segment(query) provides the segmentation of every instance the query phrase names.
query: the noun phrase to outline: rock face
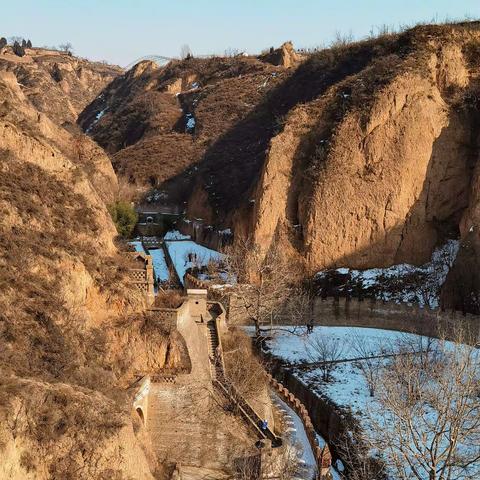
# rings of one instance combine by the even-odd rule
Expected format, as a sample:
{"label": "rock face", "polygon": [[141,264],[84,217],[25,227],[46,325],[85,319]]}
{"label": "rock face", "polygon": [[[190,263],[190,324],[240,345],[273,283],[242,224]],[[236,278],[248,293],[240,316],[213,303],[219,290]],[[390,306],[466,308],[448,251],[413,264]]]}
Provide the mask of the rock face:
{"label": "rock face", "polygon": [[260,59],[274,65],[281,66],[287,68],[293,67],[297,65],[302,59],[301,55],[296,52],[293,46],[292,42],[286,42],[278,49],[272,49],[267,53],[261,56],[260,55]]}
{"label": "rock face", "polygon": [[[280,242],[286,254],[301,261],[310,273],[329,267],[342,266],[357,268],[383,267],[402,262],[421,264],[429,259],[434,248],[450,238],[464,238],[477,221],[478,112],[480,34],[478,23],[418,27],[403,33],[319,51],[297,60],[289,43],[263,57],[176,61],[161,69],[142,64],[116,80],[80,116],[80,125],[113,155],[114,168],[133,182],[160,190],[159,200],[184,205],[190,219],[201,218],[218,229],[232,228],[236,236],[252,236],[265,251],[275,242]],[[446,294],[446,305],[458,305],[459,300]],[[105,108],[106,112],[98,122],[91,123]]]}
{"label": "rock face", "polygon": [[[145,452],[148,448],[140,441],[141,429],[134,429],[130,415],[131,399],[126,396],[125,389],[133,380],[137,372],[153,372],[165,366],[176,368],[184,359],[182,342],[174,332],[150,331],[151,327],[143,317],[134,316],[134,312],[143,308],[143,298],[128,283],[127,270],[131,265],[115,246],[116,231],[105,206],[113,201],[118,185],[109,159],[102,149],[81,132],[60,127],[68,118],[68,110],[60,107],[52,113],[39,108],[19,80],[18,65],[10,71],[0,71],[0,343],[0,478],[36,479],[151,478],[155,464]],[[75,99],[66,93],[64,99],[74,105]],[[41,78],[39,88],[44,88]]]}
{"label": "rock face", "polygon": [[63,52],[38,48],[26,49],[26,56],[20,57],[13,54],[10,47],[6,47],[0,54],[0,71],[6,71],[13,72],[21,85],[26,96],[39,111],[45,113],[58,124],[70,123],[74,126],[78,115],[86,105],[95,99],[104,87],[122,72],[121,68],[101,63],[97,63],[75,57]]}

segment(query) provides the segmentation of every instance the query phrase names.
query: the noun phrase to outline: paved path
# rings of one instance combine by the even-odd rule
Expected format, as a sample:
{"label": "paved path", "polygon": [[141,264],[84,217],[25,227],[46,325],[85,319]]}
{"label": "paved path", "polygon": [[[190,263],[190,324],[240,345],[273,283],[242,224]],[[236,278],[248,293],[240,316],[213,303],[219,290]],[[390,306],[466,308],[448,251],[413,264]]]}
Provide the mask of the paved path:
{"label": "paved path", "polygon": [[[302,422],[300,418],[293,409],[276,394],[271,392],[272,401],[283,416],[286,428],[285,431],[285,437],[293,447],[297,449],[298,473],[294,480],[307,480],[314,479],[317,471],[315,459],[305,430]],[[333,480],[341,480],[340,475],[332,467]],[[321,436],[317,434],[317,439],[320,447],[326,444]]]}

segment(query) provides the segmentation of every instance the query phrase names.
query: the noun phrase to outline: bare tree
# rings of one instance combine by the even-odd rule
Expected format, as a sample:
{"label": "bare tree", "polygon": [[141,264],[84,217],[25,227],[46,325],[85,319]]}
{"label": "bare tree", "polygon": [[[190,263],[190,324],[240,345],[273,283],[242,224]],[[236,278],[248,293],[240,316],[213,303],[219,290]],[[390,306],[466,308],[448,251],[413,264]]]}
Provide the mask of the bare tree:
{"label": "bare tree", "polygon": [[251,240],[238,241],[226,250],[226,266],[229,272],[234,274],[237,281],[234,288],[234,297],[237,307],[233,315],[241,315],[254,324],[257,337],[261,332],[261,327],[267,324],[271,327],[279,322],[288,325],[296,325],[305,324],[306,309],[309,305],[304,293],[298,283],[298,272],[295,266],[287,263],[278,250],[274,247],[265,253]]}
{"label": "bare tree", "polygon": [[180,55],[181,59],[187,59],[193,57],[192,51],[191,50],[188,44],[185,44],[181,46]]}
{"label": "bare tree", "polygon": [[368,413],[369,431],[369,441],[372,447],[383,452],[395,478],[401,480],[413,479],[426,480],[474,479],[480,476],[480,385],[478,371],[480,356],[478,350],[462,343],[439,341],[437,353],[426,361],[417,355],[397,355],[382,372],[377,397],[382,409],[382,415]]}
{"label": "bare tree", "polygon": [[[345,467],[344,462],[348,467],[348,480],[385,480],[385,466],[383,461],[377,454],[373,456],[369,450],[369,445],[364,439],[361,430],[351,424],[352,430],[346,430],[339,438],[335,439],[335,445],[342,459],[341,465],[343,471]],[[337,470],[338,468],[338,460],[337,462]]]}
{"label": "bare tree", "polygon": [[374,397],[376,388],[380,379],[381,369],[384,359],[379,355],[386,352],[385,347],[379,344],[376,347],[375,352],[372,351],[371,346],[364,337],[354,334],[351,341],[352,349],[359,358],[358,362],[356,364],[360,370],[367,384],[370,396]]}
{"label": "bare tree", "polygon": [[309,340],[306,344],[306,352],[311,361],[317,364],[322,373],[322,380],[326,382],[330,381],[331,374],[335,366],[337,361],[341,359],[344,351],[344,342],[339,338],[331,337],[321,334],[317,334],[309,338]]}
{"label": "bare tree", "polygon": [[71,43],[69,42],[65,42],[67,43],[61,44],[59,45],[59,49],[64,52],[70,54],[74,53],[73,52],[73,47]]}

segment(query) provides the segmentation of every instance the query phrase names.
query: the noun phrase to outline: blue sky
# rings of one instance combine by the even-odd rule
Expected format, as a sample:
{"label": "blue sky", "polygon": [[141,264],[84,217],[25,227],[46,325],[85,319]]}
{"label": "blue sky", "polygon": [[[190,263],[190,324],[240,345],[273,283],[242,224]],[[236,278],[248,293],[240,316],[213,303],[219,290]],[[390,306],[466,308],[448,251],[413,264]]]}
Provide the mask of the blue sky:
{"label": "blue sky", "polygon": [[461,19],[468,15],[472,18],[480,18],[480,0],[339,0],[333,1],[316,0],[108,0],[23,0],[19,2],[2,2],[0,22],[0,36],[26,36],[36,45],[57,45],[68,41],[72,43],[76,54],[97,60],[104,60],[124,66],[144,55],[154,54],[168,56],[178,56],[182,45],[187,43],[195,54],[222,53],[228,48],[255,53],[270,46],[277,46],[287,40],[292,40],[297,47],[310,47],[328,44],[338,31],[344,34],[352,33],[355,38],[361,38],[382,24],[397,26],[436,18],[440,21],[446,18]]}

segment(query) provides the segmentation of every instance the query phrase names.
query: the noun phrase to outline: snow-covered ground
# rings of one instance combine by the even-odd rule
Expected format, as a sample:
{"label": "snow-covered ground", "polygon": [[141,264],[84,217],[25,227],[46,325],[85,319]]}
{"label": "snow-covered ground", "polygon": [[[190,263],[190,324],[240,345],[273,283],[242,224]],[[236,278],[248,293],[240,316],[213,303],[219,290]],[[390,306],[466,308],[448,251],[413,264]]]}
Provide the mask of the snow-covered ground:
{"label": "snow-covered ground", "polygon": [[200,245],[190,240],[182,240],[178,241],[166,241],[165,243],[179,278],[183,285],[183,278],[188,268],[208,266],[210,261],[221,261],[223,258],[223,254]]}
{"label": "snow-covered ground", "polygon": [[165,282],[169,280],[169,272],[164,252],[162,248],[156,249],[149,249],[149,254],[151,255],[153,264],[155,278],[160,282]]}
{"label": "snow-covered ground", "polygon": [[[297,478],[300,480],[314,478],[317,470],[314,454],[311,447],[303,424],[300,418],[293,409],[276,394],[272,393],[272,400],[277,409],[282,413],[286,426],[285,434],[289,442],[296,451],[296,455],[302,476]],[[331,472],[334,480],[340,480],[340,474],[332,467]],[[317,434],[318,445],[322,448],[325,444],[325,440],[321,436]]]}
{"label": "snow-covered ground", "polygon": [[173,231],[169,231],[165,234],[164,239],[165,241],[172,240],[187,240],[191,238],[189,235],[185,235],[181,233],[177,230],[171,230]]}
{"label": "snow-covered ground", "polygon": [[[389,413],[382,404],[379,397],[378,384],[376,387],[377,391],[372,395],[364,372],[368,370],[368,362],[372,362],[371,357],[366,360],[360,358],[386,353],[398,352],[398,342],[415,348],[426,345],[427,339],[417,335],[400,333],[392,331],[365,328],[343,327],[315,327],[313,333],[307,336],[289,333],[285,331],[277,331],[268,343],[272,353],[293,365],[293,374],[311,391],[328,398],[340,407],[350,412],[358,421],[364,432],[376,435],[374,425],[383,423],[385,428],[393,428],[394,420],[388,417]],[[341,357],[347,359],[357,359],[350,361],[337,363],[331,372],[328,383],[322,379],[322,369],[314,365],[302,367],[301,363],[312,361],[308,357],[308,344],[314,344],[316,338],[325,338],[331,341],[337,341],[344,345]],[[430,407],[426,420],[419,415],[419,424],[415,427],[421,430],[419,434],[434,435],[429,429],[434,424],[437,412]],[[444,352],[458,351],[459,346],[449,342],[441,343]],[[387,357],[374,360],[378,369],[387,366],[391,359]],[[473,353],[475,361],[480,362],[480,352],[461,345],[459,349],[468,348]],[[455,479],[459,480],[469,478],[457,471]],[[473,447],[459,444],[460,453]],[[480,468],[478,463],[469,467],[471,471]],[[431,385],[432,395],[435,395],[435,385]],[[387,468],[387,473],[394,479],[394,474]],[[356,345],[360,342],[362,346],[360,353]],[[287,329],[292,327],[278,327]],[[421,420],[427,422],[422,425]],[[253,333],[249,326],[248,331]]]}
{"label": "snow-covered ground", "polygon": [[[370,328],[350,327],[332,327],[316,326],[311,334],[306,335],[306,329],[296,329],[294,333],[291,333],[293,326],[280,326],[273,329],[271,339],[268,343],[272,353],[291,364],[303,363],[312,361],[311,356],[320,339],[324,338],[328,341],[337,341],[341,346],[336,360],[360,358],[365,353],[372,356],[392,353],[400,341],[404,342],[407,338],[413,342],[419,336],[395,331]],[[255,327],[245,327],[246,331],[253,336],[255,331]],[[361,343],[362,355],[359,355],[359,343]],[[264,332],[270,334],[270,329]]]}
{"label": "snow-covered ground", "polygon": [[375,268],[364,270],[357,270],[344,267],[333,270],[325,270],[317,273],[316,278],[321,293],[325,294],[356,295],[361,294],[374,297],[382,300],[409,303],[415,303],[432,308],[439,307],[439,292],[456,257],[459,247],[459,240],[449,240],[444,245],[433,252],[430,262],[420,266],[416,266],[408,264],[400,264],[385,268]]}
{"label": "snow-covered ground", "polygon": [[136,252],[146,253],[143,247],[142,242],[136,240],[134,241],[129,242],[129,244],[134,246]]}

